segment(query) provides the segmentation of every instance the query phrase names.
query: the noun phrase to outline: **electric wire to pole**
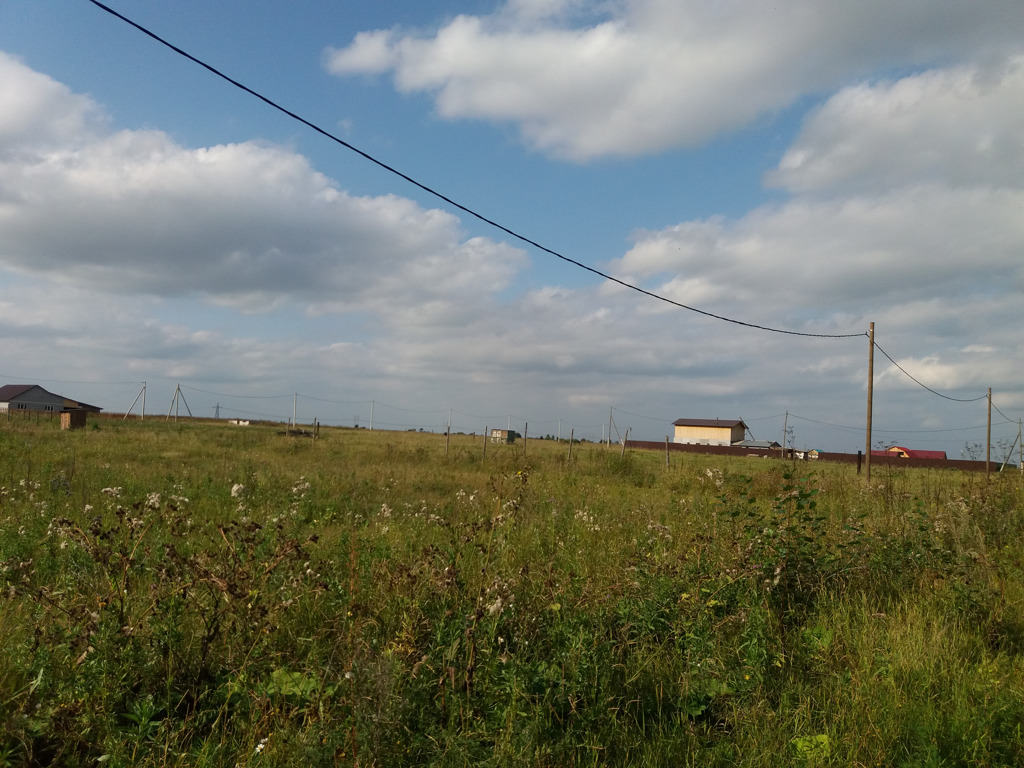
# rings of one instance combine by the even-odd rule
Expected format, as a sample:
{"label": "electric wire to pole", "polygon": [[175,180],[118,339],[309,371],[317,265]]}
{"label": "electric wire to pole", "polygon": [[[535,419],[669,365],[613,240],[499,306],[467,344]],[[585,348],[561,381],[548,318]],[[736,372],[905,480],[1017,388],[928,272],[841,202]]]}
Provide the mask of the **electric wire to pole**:
{"label": "electric wire to pole", "polygon": [[874,347],[880,352],[899,370],[910,379],[924,389],[942,398],[956,402],[974,402],[982,400],[986,398],[986,394],[973,398],[958,398],[946,395],[931,388],[926,385],[913,376],[901,366],[879,345],[875,342]]}
{"label": "electric wire to pole", "polygon": [[224,73],[97,0],[87,0],[92,4],[133,27],[154,40],[289,117],[416,187],[486,224],[530,246],[611,282],[659,301],[714,319],[753,329],[794,336],[821,338],[854,338],[867,335],[863,332],[837,334],[804,332],[772,327],[739,320],[687,305],[618,278],[554,250],[464,205],[371,155]]}

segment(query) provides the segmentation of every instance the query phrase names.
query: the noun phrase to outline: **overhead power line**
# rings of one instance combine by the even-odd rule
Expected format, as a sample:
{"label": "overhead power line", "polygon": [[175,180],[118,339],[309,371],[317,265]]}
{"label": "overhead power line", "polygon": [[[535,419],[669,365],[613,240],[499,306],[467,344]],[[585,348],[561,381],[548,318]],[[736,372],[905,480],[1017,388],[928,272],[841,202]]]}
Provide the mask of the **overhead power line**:
{"label": "overhead power line", "polygon": [[535,241],[462,204],[369,154],[222,72],[159,36],[145,27],[121,14],[97,0],[89,0],[92,4],[133,27],[154,40],[270,106],[311,129],[418,188],[494,228],[541,251],[611,282],[654,299],[710,318],[749,328],[794,336],[822,338],[853,338],[867,335],[863,332],[836,334],[804,332],[771,327],[739,320],[687,305],[623,280],[562,254]]}
{"label": "overhead power line", "polygon": [[1016,422],[1019,420],[1012,419],[1004,413],[993,403],[992,408],[1009,422]]}
{"label": "overhead power line", "polygon": [[957,398],[946,395],[931,388],[924,384],[908,372],[901,366],[883,349],[875,342],[875,347],[898,369],[914,382],[924,389],[942,398],[956,402],[974,402],[986,399],[987,393],[975,398]]}

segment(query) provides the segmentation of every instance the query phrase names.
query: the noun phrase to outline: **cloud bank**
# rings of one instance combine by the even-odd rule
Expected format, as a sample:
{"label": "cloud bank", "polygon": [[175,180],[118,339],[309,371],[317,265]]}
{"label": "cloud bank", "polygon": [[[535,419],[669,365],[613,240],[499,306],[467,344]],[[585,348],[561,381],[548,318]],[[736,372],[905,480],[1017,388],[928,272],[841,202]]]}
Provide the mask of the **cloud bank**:
{"label": "cloud bank", "polygon": [[488,16],[459,15],[432,32],[383,29],[358,33],[349,44],[326,51],[325,66],[333,75],[390,75],[399,92],[430,94],[439,115],[446,119],[470,119],[515,124],[527,145],[540,152],[580,162],[604,156],[633,156],[698,145],[790,106],[804,95],[822,93],[886,69],[947,64],[950,58],[999,59],[1019,45],[1019,30],[1024,27],[1024,5],[1005,3],[979,10],[976,3],[960,0],[938,4],[924,0],[901,2],[822,3],[812,0],[766,3],[751,0],[723,3],[706,0],[620,0],[616,2],[510,2]]}
{"label": "cloud bank", "polygon": [[171,297],[197,295],[249,311],[267,310],[285,302],[297,303],[312,312],[373,311],[389,318],[415,304],[430,311],[420,313],[419,323],[465,321],[473,306],[464,297],[484,296],[503,289],[525,262],[523,251],[483,238],[466,238],[453,214],[424,208],[400,196],[359,197],[346,193],[287,148],[251,142],[194,149],[178,146],[164,132],[149,130],[101,131],[98,106],[0,53],[0,103],[17,109],[0,115],[0,226],[5,236],[0,262],[11,270],[81,284],[103,292]]}

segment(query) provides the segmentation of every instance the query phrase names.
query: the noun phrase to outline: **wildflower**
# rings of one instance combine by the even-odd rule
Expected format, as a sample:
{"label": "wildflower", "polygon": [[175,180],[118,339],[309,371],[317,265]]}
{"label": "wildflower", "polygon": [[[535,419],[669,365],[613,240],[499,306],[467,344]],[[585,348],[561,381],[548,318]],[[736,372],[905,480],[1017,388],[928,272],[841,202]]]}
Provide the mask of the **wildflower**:
{"label": "wildflower", "polygon": [[244,494],[245,490],[245,485],[238,483],[234,483],[231,489],[231,498],[239,498]]}
{"label": "wildflower", "polygon": [[268,736],[259,741],[255,748],[255,754],[259,754],[263,752],[266,747],[268,740]]}

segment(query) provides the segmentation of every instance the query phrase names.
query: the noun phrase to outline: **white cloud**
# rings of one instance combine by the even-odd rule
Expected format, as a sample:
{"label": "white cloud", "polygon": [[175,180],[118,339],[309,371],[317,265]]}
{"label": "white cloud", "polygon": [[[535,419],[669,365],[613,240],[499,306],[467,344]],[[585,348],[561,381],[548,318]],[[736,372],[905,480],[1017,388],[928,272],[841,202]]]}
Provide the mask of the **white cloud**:
{"label": "white cloud", "polygon": [[491,16],[457,16],[431,35],[409,34],[396,29],[360,32],[347,47],[326,51],[327,70],[337,75],[392,73],[399,91],[431,93],[440,116],[516,123],[529,146],[554,155],[581,161],[605,155],[631,156],[700,143],[792,104],[802,94],[818,92],[873,73],[877,68],[931,64],[952,56],[998,56],[1020,44],[1018,32],[1024,22],[1024,5],[981,5],[963,0],[941,4],[919,0],[896,4],[875,0],[868,2],[825,4],[812,0],[767,3],[751,0],[721,3],[704,0],[623,0],[619,2],[555,3],[547,14],[534,2],[522,0],[505,5]]}
{"label": "white cloud", "polygon": [[[91,100],[84,96],[74,94],[65,86],[40,73],[34,71],[7,53],[0,51],[0,159],[25,151],[40,152],[56,147],[61,148],[77,144],[102,128],[103,120],[102,113]],[[0,196],[4,193],[6,186],[0,178]]]}
{"label": "white cloud", "polygon": [[[203,295],[215,301],[255,312],[289,300],[318,313],[360,309],[392,317],[413,305],[429,308],[417,316],[416,325],[462,320],[488,295],[503,288],[526,260],[521,250],[483,238],[466,238],[456,217],[397,196],[361,197],[349,195],[310,167],[306,159],[285,148],[252,142],[195,149],[181,147],[160,131],[82,132],[66,137],[63,130],[48,130],[49,123],[84,126],[81,115],[98,113],[97,107],[9,59],[4,59],[6,77],[0,78],[0,103],[25,105],[29,117],[5,118],[5,125],[18,127],[0,132],[0,265],[27,274],[48,274],[52,279],[77,282],[105,292],[162,296]],[[32,143],[37,132],[46,140]]]}
{"label": "white cloud", "polygon": [[[789,201],[759,208],[733,221],[719,217],[636,234],[636,245],[610,267],[613,274],[629,276],[681,302],[774,327],[823,333],[865,330],[868,320],[877,321],[879,344],[925,384],[943,392],[970,390],[962,396],[972,396],[990,386],[1014,394],[1024,348],[1011,329],[1021,318],[1021,293],[1024,289],[1024,185],[1020,160],[1024,146],[1024,68],[1020,57],[1011,57],[1003,67],[958,66],[843,90],[815,112],[770,179],[795,194]],[[921,395],[917,385],[891,365],[878,368],[881,388]],[[830,366],[805,365],[816,377]]]}
{"label": "white cloud", "polygon": [[974,65],[929,71],[890,82],[845,87],[808,118],[799,137],[767,180],[794,192],[824,191],[829,194],[884,190],[922,182],[947,184],[956,187],[983,186],[1021,188],[1024,177],[1024,56],[1014,56],[1001,66],[982,67]]}
{"label": "white cloud", "polygon": [[798,200],[776,207],[759,209],[736,221],[691,222],[656,232],[639,234],[637,244],[612,266],[612,273],[646,278],[669,275],[655,290],[668,292],[677,300],[726,314],[765,317],[780,307],[792,307],[798,312],[830,313],[936,296],[951,297],[993,291],[1000,293],[1013,285],[1024,286],[1024,218],[1024,191],[1000,189],[959,190],[942,187],[919,187],[874,197],[857,197],[840,200]]}

